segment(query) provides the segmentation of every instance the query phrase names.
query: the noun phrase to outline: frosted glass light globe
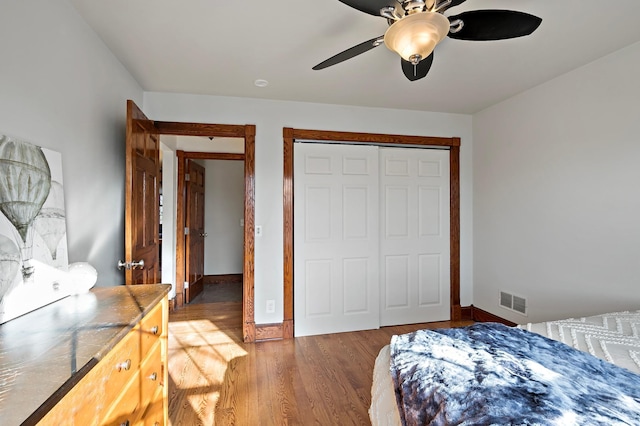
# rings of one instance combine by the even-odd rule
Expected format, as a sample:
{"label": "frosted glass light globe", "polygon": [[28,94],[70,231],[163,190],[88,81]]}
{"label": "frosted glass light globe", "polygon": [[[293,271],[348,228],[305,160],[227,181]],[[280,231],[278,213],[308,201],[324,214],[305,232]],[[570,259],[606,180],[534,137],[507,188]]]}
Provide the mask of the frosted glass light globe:
{"label": "frosted glass light globe", "polygon": [[384,36],[384,43],[391,50],[397,53],[405,60],[411,62],[415,58],[420,60],[424,59],[430,55],[438,43],[448,34],[450,26],[449,20],[441,14],[436,12],[422,12],[407,16],[393,23],[387,30]]}
{"label": "frosted glass light globe", "polygon": [[75,288],[75,293],[78,294],[87,292],[94,286],[97,281],[97,270],[87,262],[77,262],[69,265],[68,270],[73,284]]}

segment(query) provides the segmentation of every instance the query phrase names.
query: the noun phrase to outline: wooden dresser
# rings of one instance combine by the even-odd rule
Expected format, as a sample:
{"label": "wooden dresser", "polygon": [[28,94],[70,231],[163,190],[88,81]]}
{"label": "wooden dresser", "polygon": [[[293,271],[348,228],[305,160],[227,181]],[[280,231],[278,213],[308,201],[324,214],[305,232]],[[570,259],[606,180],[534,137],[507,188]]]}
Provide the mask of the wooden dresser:
{"label": "wooden dresser", "polygon": [[[166,426],[168,421],[167,410],[168,375],[167,364],[168,285],[138,285],[95,289],[86,295],[72,296],[0,326],[0,384],[7,383],[9,387],[0,391],[0,425],[34,424],[41,425],[139,425]],[[22,339],[21,344],[12,339]]]}

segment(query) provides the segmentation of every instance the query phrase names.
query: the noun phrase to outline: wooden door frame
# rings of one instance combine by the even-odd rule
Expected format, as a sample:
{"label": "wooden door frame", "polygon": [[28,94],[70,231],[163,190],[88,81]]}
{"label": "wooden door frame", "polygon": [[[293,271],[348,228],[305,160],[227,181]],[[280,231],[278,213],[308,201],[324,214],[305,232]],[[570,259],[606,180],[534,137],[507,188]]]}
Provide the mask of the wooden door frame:
{"label": "wooden door frame", "polygon": [[450,312],[452,321],[461,321],[460,290],[460,174],[459,153],[461,141],[459,137],[448,138],[345,132],[283,128],[283,154],[284,158],[283,185],[284,275],[283,290],[284,298],[283,303],[284,311],[282,329],[282,338],[289,339],[294,337],[294,311],[293,292],[294,288],[293,275],[294,263],[293,228],[294,214],[293,210],[294,164],[293,148],[295,140],[322,141],[353,144],[377,144],[389,146],[428,146],[448,148],[450,152]]}
{"label": "wooden door frame", "polygon": [[[252,342],[256,341],[254,297],[255,199],[255,137],[256,129],[255,125],[231,125],[156,121],[155,123],[160,135],[189,136],[244,138],[244,155],[235,154],[193,153],[188,156],[184,153],[178,156],[177,177],[184,176],[185,170],[186,158],[201,158],[208,155],[215,155],[217,159],[242,159],[244,163],[244,184],[245,188],[244,201],[244,248],[242,320],[243,338],[245,342]],[[176,304],[178,308],[184,305],[185,258],[185,246],[183,238],[176,238]],[[185,223],[185,212],[184,208],[185,196],[185,186],[184,179],[178,179],[176,203],[176,226],[177,236],[183,234]]]}

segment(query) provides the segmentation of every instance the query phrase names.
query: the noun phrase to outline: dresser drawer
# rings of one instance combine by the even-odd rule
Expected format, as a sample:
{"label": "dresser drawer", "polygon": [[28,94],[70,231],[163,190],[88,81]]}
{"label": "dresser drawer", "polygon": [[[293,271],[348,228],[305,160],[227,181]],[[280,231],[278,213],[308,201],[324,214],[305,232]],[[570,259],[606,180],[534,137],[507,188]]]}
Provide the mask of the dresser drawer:
{"label": "dresser drawer", "polygon": [[122,345],[120,345],[109,353],[102,361],[103,367],[106,371],[102,379],[104,383],[104,390],[107,400],[112,400],[121,393],[126,384],[130,382],[132,377],[138,370],[140,363],[140,343],[138,329],[137,325],[125,338]]}
{"label": "dresser drawer", "polygon": [[156,394],[152,395],[152,400],[150,404],[145,412],[143,416],[143,422],[144,426],[165,426],[164,419],[164,415],[163,394],[162,389],[158,388]]}
{"label": "dresser drawer", "polygon": [[121,393],[123,388],[131,381],[138,369],[140,352],[138,327],[137,326],[121,340],[83,380],[83,386],[77,386],[77,390],[82,388],[84,403],[74,408],[73,420],[75,425],[97,425],[104,416],[115,398]]}
{"label": "dresser drawer", "polygon": [[164,333],[164,322],[162,304],[160,304],[153,309],[140,321],[140,341],[142,358],[144,358],[148,352],[159,340]]}
{"label": "dresser drawer", "polygon": [[120,389],[122,393],[110,408],[101,425],[108,426],[122,426],[120,425],[133,426],[138,424],[138,420],[142,417],[143,409],[140,399],[140,381],[139,372],[135,373],[131,381],[124,390]]}
{"label": "dresser drawer", "polygon": [[121,393],[123,388],[130,382],[138,370],[140,349],[139,340],[139,334],[136,327],[125,336],[69,393],[66,397],[49,412],[39,424],[46,425],[80,425],[85,426],[98,425],[114,399]]}
{"label": "dresser drawer", "polygon": [[148,356],[143,362],[141,366],[141,398],[144,405],[150,403],[157,390],[163,386],[163,369],[164,367],[161,356],[161,346],[159,342],[154,346]]}

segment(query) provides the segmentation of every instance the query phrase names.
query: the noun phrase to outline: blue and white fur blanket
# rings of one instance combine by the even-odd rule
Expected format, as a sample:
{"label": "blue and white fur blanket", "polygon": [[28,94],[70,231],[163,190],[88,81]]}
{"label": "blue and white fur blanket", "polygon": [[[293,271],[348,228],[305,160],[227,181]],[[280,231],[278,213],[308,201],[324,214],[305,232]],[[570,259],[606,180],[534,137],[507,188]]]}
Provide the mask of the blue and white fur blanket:
{"label": "blue and white fur blanket", "polygon": [[467,327],[450,329],[424,330],[393,337],[391,341],[391,372],[402,423],[410,425],[640,425],[640,376],[564,344],[531,332],[494,323],[479,323]]}

